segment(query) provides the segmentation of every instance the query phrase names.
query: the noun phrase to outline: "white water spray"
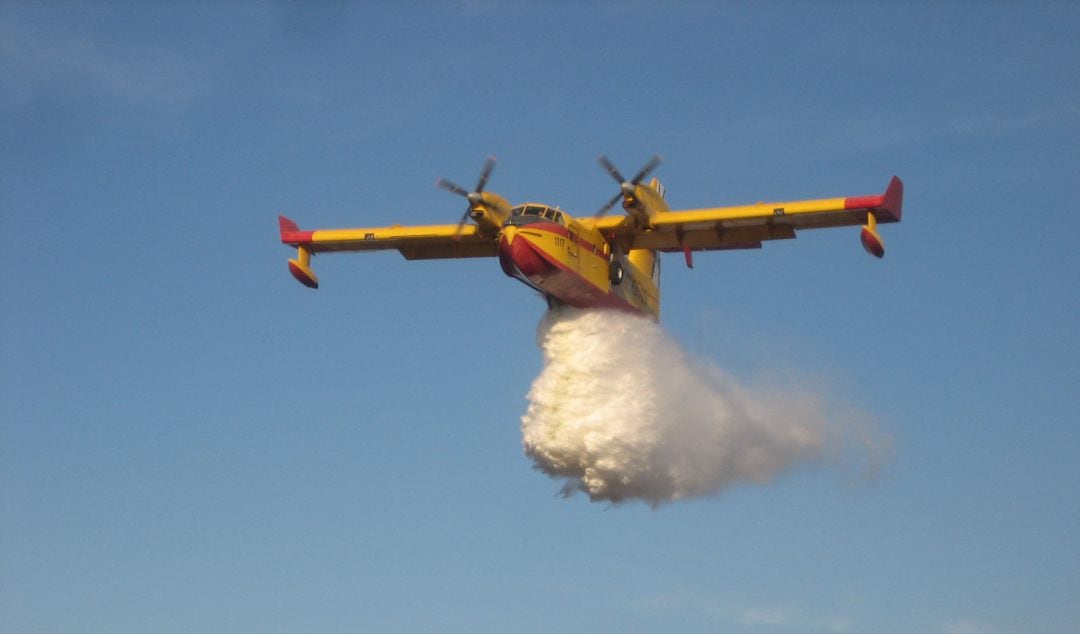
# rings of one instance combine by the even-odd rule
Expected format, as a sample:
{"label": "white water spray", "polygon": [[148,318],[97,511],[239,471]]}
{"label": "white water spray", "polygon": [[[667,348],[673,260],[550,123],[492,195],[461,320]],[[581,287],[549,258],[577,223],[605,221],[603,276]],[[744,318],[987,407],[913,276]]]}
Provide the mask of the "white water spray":
{"label": "white water spray", "polygon": [[548,313],[539,326],[538,339],[546,364],[527,396],[530,403],[522,422],[524,450],[538,468],[556,479],[565,479],[564,495],[580,490],[596,501],[642,500],[654,506],[684,498],[714,494],[737,482],[764,483],[798,464],[821,461],[828,453],[838,427],[827,422],[823,399],[804,391],[759,389],[745,386],[721,370],[691,361],[678,345],[653,321],[621,312],[562,309]]}

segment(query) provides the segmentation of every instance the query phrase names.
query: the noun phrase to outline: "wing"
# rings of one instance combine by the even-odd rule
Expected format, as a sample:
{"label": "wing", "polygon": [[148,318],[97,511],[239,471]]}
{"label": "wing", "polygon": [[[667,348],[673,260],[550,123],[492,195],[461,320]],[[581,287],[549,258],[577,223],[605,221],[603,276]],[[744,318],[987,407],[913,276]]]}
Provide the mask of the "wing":
{"label": "wing", "polygon": [[283,216],[279,216],[279,226],[281,242],[298,248],[298,259],[289,261],[290,270],[299,282],[313,288],[318,288],[318,281],[310,267],[310,257],[311,253],[330,252],[397,250],[408,260],[452,258],[490,257],[498,254],[498,244],[497,237],[482,234],[476,225],[465,225],[460,228],[456,225],[399,226],[303,231],[294,222]]}
{"label": "wing", "polygon": [[764,240],[795,238],[796,230],[854,225],[870,225],[869,231],[877,238],[872,225],[900,221],[902,211],[903,183],[894,175],[884,194],[865,196],[756,204],[745,206],[666,211],[656,213],[649,218],[648,227],[636,228],[623,217],[597,219],[597,230],[625,241],[625,248],[645,248],[663,251],[685,251],[759,248]]}
{"label": "wing", "polygon": [[313,253],[325,252],[370,251],[396,249],[409,260],[447,258],[484,257],[497,255],[497,239],[480,234],[476,225],[463,225],[459,233],[457,225],[400,226],[301,231],[292,220],[279,215],[279,224],[282,242],[291,246],[302,247]]}

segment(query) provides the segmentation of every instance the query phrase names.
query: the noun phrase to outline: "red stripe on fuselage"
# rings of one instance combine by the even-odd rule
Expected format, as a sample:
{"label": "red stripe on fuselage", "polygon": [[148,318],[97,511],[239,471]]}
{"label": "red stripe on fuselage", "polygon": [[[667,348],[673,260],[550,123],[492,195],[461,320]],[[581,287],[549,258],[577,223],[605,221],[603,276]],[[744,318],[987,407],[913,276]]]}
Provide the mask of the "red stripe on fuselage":
{"label": "red stripe on fuselage", "polygon": [[[570,239],[570,230],[564,226],[556,223],[544,222],[539,222],[520,226],[519,230],[527,232],[529,229],[537,228],[545,232]],[[596,245],[584,238],[578,233],[574,233],[573,240],[579,247],[591,252],[596,253]]]}
{"label": "red stripe on fuselage", "polygon": [[[605,291],[566,266],[527,238],[528,231],[543,232],[566,238],[569,233],[563,226],[552,223],[533,223],[520,228],[512,243],[508,245],[504,238],[500,244],[500,262],[505,273],[518,279],[565,304],[579,308],[614,308],[635,312],[643,312],[613,292]],[[594,244],[578,239],[577,243],[591,251]]]}

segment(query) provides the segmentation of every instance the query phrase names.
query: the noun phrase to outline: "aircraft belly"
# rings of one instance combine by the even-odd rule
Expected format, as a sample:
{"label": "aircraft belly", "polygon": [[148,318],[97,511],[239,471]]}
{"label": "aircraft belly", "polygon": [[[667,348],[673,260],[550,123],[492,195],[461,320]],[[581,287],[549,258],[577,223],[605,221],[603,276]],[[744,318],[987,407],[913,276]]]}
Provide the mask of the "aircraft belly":
{"label": "aircraft belly", "polygon": [[[577,272],[580,254],[571,255],[560,249],[544,247],[555,238],[539,231],[518,232],[508,240],[504,238],[500,246],[500,262],[504,272],[546,295],[551,296],[563,303],[578,308],[606,307],[640,311],[617,294],[599,286]],[[597,268],[590,262],[586,268],[591,269]],[[588,254],[592,259],[598,256]]]}

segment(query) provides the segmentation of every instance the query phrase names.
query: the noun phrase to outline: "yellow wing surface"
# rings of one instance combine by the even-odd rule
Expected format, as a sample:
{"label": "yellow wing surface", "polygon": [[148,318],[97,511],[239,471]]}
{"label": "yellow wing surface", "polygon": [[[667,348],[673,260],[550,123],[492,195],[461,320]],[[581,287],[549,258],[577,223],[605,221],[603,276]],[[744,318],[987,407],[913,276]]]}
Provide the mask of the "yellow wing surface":
{"label": "yellow wing surface", "polygon": [[[668,252],[683,251],[690,266],[692,251],[758,248],[767,240],[794,238],[797,230],[863,224],[861,239],[867,251],[880,258],[884,253],[884,244],[876,230],[877,223],[899,222],[902,210],[903,184],[895,175],[883,194],[851,197],[754,204],[741,206],[678,210],[668,210],[659,185],[627,184],[628,216],[603,216],[579,219],[584,228],[597,230],[603,239],[625,251],[644,249]],[[500,227],[510,212],[509,203],[493,194],[480,191],[468,194],[472,205],[467,212],[477,224],[404,226],[319,230],[302,230],[290,219],[279,215],[281,241],[298,249],[298,258],[289,261],[290,271],[297,280],[315,289],[319,282],[310,267],[310,254],[322,252],[396,250],[409,260],[449,258],[489,257],[498,255]]]}
{"label": "yellow wing surface", "polygon": [[383,227],[319,230],[300,230],[296,223],[283,216],[279,216],[279,227],[282,242],[298,248],[297,260],[289,260],[290,271],[297,280],[310,287],[317,288],[319,282],[309,266],[311,253],[359,251],[397,250],[406,258],[412,260],[446,258],[491,257],[498,254],[498,238],[481,233],[481,228],[476,225],[457,225],[395,226]]}
{"label": "yellow wing surface", "polygon": [[605,235],[620,241],[624,249],[653,249],[663,251],[689,251],[758,248],[767,240],[794,238],[797,230],[852,225],[864,225],[863,244],[871,253],[880,257],[884,248],[875,228],[877,223],[899,222],[902,211],[903,185],[899,178],[893,177],[884,193],[878,195],[755,204],[751,205],[680,210],[651,209],[646,221],[634,223],[629,217],[602,217],[596,219],[595,227]]}

